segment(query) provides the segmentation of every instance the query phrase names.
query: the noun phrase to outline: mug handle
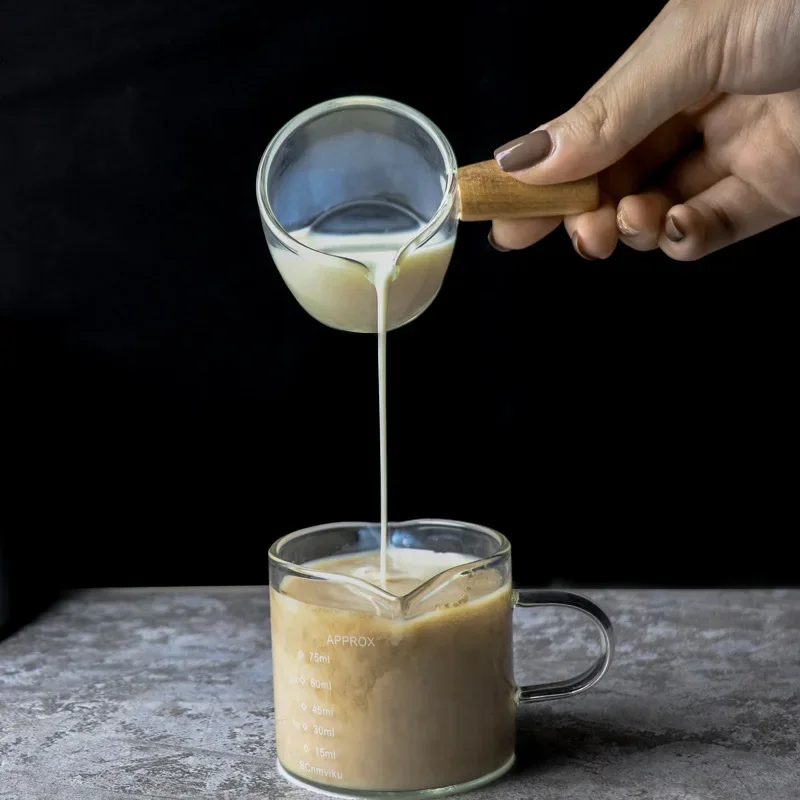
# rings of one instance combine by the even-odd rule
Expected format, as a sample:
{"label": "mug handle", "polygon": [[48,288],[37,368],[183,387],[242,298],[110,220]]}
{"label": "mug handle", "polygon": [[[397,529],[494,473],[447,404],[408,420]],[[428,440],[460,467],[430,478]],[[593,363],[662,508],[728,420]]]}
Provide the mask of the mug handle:
{"label": "mug handle", "polygon": [[570,697],[586,691],[598,682],[607,672],[613,657],[615,646],[615,634],[611,620],[599,605],[581,595],[567,590],[533,589],[522,589],[515,592],[514,606],[524,608],[530,607],[551,606],[565,607],[580,611],[594,622],[602,637],[602,653],[591,667],[575,678],[539,684],[535,684],[517,687],[517,704],[525,704]]}

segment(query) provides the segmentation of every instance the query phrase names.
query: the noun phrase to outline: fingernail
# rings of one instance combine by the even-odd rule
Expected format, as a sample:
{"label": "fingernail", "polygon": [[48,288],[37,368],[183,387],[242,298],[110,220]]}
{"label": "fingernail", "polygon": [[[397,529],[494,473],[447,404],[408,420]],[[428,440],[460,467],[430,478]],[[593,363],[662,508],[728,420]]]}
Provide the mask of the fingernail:
{"label": "fingernail", "polygon": [[552,150],[552,140],[546,131],[541,130],[533,132],[509,142],[494,151],[494,156],[501,168],[507,172],[526,169],[534,166],[546,158]]}
{"label": "fingernail", "polygon": [[494,238],[492,229],[490,230],[487,238],[490,245],[496,250],[500,252],[509,252],[511,248],[506,248],[498,244]]}
{"label": "fingernail", "polygon": [[624,217],[621,210],[618,211],[616,219],[618,228],[623,235],[630,236],[635,236],[640,232],[632,227]]}
{"label": "fingernail", "polygon": [[586,260],[591,261],[598,260],[593,257],[588,255],[583,251],[580,239],[576,230],[571,236],[573,247],[577,254]]}
{"label": "fingernail", "polygon": [[677,224],[672,216],[667,216],[665,224],[665,236],[671,241],[675,243],[682,241],[685,237],[684,233]]}

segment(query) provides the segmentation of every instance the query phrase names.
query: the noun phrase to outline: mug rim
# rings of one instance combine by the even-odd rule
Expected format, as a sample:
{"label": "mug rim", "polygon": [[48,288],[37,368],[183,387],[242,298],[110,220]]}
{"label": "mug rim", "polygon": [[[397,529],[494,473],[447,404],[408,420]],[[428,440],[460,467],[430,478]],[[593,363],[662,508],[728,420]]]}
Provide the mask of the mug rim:
{"label": "mug rim", "polygon": [[490,527],[458,520],[439,518],[417,518],[403,521],[389,522],[389,528],[430,526],[466,528],[487,535],[497,543],[498,547],[491,555],[460,564],[441,571],[404,596],[397,596],[361,578],[334,573],[307,567],[288,560],[279,555],[279,550],[286,544],[302,537],[344,528],[380,528],[380,523],[371,522],[347,521],[318,524],[299,529],[283,536],[273,542],[268,551],[268,560],[277,566],[291,571],[296,574],[315,579],[332,580],[365,588],[389,600],[401,602],[415,595],[432,581],[450,573],[456,574],[467,569],[472,570],[481,568],[498,559],[510,556],[511,548],[510,541],[500,532]]}
{"label": "mug rim", "polygon": [[[266,176],[275,156],[291,134],[306,124],[334,111],[367,107],[388,111],[411,120],[426,132],[437,146],[444,163],[446,180],[442,198],[436,212],[402,249],[415,242],[419,246],[425,243],[444,221],[452,209],[457,197],[457,164],[454,152],[448,140],[438,126],[424,114],[403,103],[378,96],[366,95],[351,95],[328,100],[314,105],[297,114],[280,128],[264,150],[258,166],[256,178],[256,193],[259,210],[262,221],[285,249],[294,254],[303,257],[312,257],[318,261],[320,257],[331,258],[328,254],[310,247],[294,238],[280,223],[274,213],[267,193]],[[331,260],[337,263],[343,259],[340,255]]]}

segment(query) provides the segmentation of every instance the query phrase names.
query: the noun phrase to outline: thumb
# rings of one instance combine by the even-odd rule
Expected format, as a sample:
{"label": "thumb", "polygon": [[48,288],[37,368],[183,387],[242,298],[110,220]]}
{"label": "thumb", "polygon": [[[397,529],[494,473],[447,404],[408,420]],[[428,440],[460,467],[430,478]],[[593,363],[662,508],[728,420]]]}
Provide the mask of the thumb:
{"label": "thumb", "polygon": [[709,41],[708,29],[715,26],[699,25],[694,12],[690,16],[679,6],[671,13],[663,14],[647,37],[634,43],[630,49],[582,99],[567,112],[533,131],[498,148],[494,154],[499,166],[525,183],[545,184],[578,180],[608,168],[669,119],[706,96],[714,86],[716,52],[721,49],[721,41]]}

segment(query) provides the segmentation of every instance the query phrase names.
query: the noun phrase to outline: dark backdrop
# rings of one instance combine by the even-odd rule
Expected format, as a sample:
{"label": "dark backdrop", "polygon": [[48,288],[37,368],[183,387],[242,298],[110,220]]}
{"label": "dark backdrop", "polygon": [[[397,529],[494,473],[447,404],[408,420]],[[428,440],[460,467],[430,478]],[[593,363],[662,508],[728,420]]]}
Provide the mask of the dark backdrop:
{"label": "dark backdrop", "polygon": [[[266,581],[266,550],[275,538],[301,525],[378,515],[375,338],[331,331],[308,317],[293,300],[270,260],[257,213],[253,178],[261,152],[279,126],[312,103],[351,93],[381,94],[415,106],[441,125],[462,164],[490,157],[495,147],[565,110],[609,66],[659,9],[659,1],[632,3],[610,23],[607,6],[502,2],[460,8],[334,4],[118,0],[114,3],[36,1],[0,10],[0,371],[4,473],[1,515],[5,568],[33,593],[52,587],[118,584],[228,584]],[[778,543],[797,523],[786,507],[791,463],[789,377],[797,362],[788,323],[797,316],[789,281],[797,266],[797,224],[786,225],[692,265],[620,248],[608,262],[582,262],[561,230],[527,252],[498,254],[486,245],[487,224],[465,224],[442,294],[422,318],[389,336],[390,505],[392,519],[442,515],[496,526],[512,539],[519,582],[590,584],[768,584],[796,582],[796,570]]]}

